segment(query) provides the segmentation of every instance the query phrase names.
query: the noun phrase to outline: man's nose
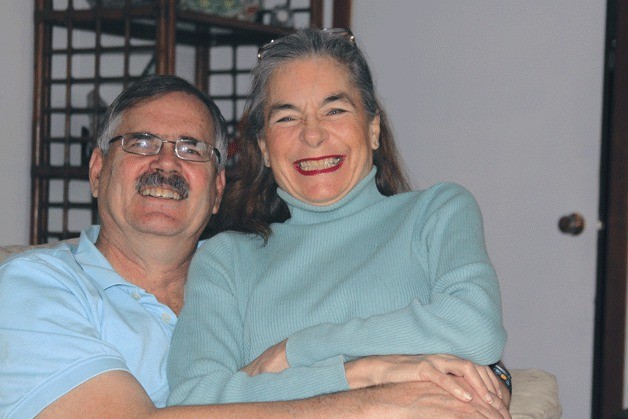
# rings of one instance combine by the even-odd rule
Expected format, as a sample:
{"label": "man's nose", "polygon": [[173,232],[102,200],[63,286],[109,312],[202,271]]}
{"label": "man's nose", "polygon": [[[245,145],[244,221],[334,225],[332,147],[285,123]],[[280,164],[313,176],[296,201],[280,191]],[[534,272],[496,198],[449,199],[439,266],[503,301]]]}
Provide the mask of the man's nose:
{"label": "man's nose", "polygon": [[172,141],[163,141],[162,146],[159,152],[155,157],[152,163],[160,168],[168,171],[177,170],[181,167],[180,160],[176,154],[175,147],[176,143]]}

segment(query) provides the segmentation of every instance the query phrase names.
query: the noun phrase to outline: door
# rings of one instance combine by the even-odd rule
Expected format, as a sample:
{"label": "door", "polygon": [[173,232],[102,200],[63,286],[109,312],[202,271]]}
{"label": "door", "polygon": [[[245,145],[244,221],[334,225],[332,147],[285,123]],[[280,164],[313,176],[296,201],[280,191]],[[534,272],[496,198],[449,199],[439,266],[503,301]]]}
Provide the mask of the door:
{"label": "door", "polygon": [[[352,29],[371,64],[379,93],[392,123],[398,145],[416,188],[424,188],[441,181],[455,181],[467,187],[476,197],[483,212],[488,250],[499,276],[503,299],[504,323],[509,335],[504,357],[509,368],[540,368],[557,376],[565,418],[590,417],[595,302],[597,227],[602,106],[605,18],[605,0],[577,1],[566,7],[563,2],[438,1],[434,0],[402,1],[353,1]],[[585,219],[585,229],[578,235],[564,234],[557,228],[560,217],[577,212]]]}

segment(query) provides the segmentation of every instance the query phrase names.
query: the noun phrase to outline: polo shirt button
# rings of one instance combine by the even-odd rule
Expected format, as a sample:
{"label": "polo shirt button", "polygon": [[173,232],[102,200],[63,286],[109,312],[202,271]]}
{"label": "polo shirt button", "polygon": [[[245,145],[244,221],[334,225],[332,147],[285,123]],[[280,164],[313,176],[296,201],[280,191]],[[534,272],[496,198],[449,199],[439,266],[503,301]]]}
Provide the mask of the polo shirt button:
{"label": "polo shirt button", "polygon": [[166,313],[162,313],[161,317],[163,322],[169,324],[171,320],[171,316],[170,315]]}
{"label": "polo shirt button", "polygon": [[139,300],[141,297],[139,293],[138,292],[134,292],[133,291],[132,296],[135,300]]}

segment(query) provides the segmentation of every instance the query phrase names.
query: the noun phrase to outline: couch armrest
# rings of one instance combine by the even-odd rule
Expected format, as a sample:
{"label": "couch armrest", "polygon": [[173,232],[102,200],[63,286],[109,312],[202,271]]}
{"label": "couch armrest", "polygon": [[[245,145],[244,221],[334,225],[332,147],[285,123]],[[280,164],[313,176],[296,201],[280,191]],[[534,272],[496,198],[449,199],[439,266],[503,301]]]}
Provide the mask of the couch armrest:
{"label": "couch armrest", "polygon": [[562,414],[562,408],[559,399],[557,382],[555,376],[541,370],[535,369],[511,369],[513,390],[510,408],[510,413],[514,419],[553,419],[560,418]]}

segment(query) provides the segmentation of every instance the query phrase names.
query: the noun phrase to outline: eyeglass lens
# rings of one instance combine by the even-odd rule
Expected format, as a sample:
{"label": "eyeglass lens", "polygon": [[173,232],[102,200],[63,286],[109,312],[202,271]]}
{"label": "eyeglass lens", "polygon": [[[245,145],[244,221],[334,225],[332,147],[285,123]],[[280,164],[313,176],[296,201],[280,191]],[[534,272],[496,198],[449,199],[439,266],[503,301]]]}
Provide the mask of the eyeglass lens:
{"label": "eyeglass lens", "polygon": [[131,134],[125,134],[122,138],[122,147],[124,151],[134,154],[147,156],[151,155],[155,155],[159,153],[164,142],[175,144],[175,154],[181,159],[191,161],[209,161],[215,152],[218,161],[219,163],[219,153],[210,144],[193,139],[182,138],[175,141],[164,140],[152,134],[146,133],[133,133]]}

